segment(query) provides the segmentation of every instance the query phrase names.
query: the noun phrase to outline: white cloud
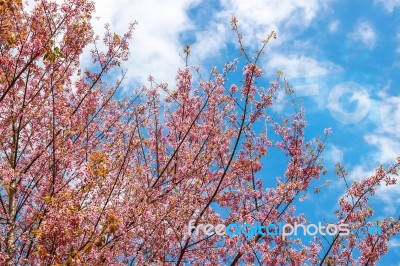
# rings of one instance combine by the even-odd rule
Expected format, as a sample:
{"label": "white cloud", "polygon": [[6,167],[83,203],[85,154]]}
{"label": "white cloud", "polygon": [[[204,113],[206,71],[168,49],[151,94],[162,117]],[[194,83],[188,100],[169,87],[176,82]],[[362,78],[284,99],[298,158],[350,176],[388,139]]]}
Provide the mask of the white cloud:
{"label": "white cloud", "polygon": [[[381,126],[377,133],[386,134],[395,138],[400,138],[400,96],[394,96],[388,95],[385,91],[379,94],[380,102],[380,110]],[[387,90],[391,83],[390,82],[386,85],[385,90]]]}
{"label": "white cloud", "polygon": [[[234,15],[238,20],[239,31],[243,36],[243,43],[253,51],[262,45],[261,40],[265,39],[273,29],[278,32],[278,40],[273,40],[267,47],[268,54],[266,66],[277,69],[281,69],[286,73],[288,77],[303,77],[328,74],[332,69],[336,70],[340,68],[331,63],[325,63],[319,62],[315,59],[303,55],[305,50],[315,49],[315,46],[310,45],[306,42],[303,43],[295,41],[296,36],[305,29],[309,27],[314,19],[325,9],[330,1],[315,0],[307,1],[288,0],[283,2],[279,0],[256,0],[249,2],[238,0],[222,0],[220,4],[221,7],[220,11],[213,14],[205,30],[201,33],[196,34],[197,42],[193,45],[200,55],[209,55],[218,54],[229,43],[237,44],[236,38],[230,29],[229,22]],[[293,45],[290,55],[284,55],[279,52],[286,44],[293,41]],[[306,65],[305,69],[302,64]]]}
{"label": "white cloud", "polygon": [[295,87],[296,96],[315,96],[319,95],[319,85],[316,83],[312,84],[301,85],[297,85],[293,86]]}
{"label": "white cloud", "polygon": [[389,247],[392,248],[399,248],[400,246],[400,240],[398,239],[391,239],[391,241],[389,241]]}
{"label": "white cloud", "polygon": [[375,0],[375,3],[378,4],[382,4],[387,11],[389,12],[393,12],[394,9],[398,7],[400,7],[400,0]]}
{"label": "white cloud", "polygon": [[370,167],[365,164],[366,165],[357,165],[353,168],[349,174],[349,178],[351,181],[360,180],[367,177],[374,175],[375,171]]}
{"label": "white cloud", "polygon": [[[227,25],[220,23],[211,22],[209,26],[206,30],[200,32],[196,32],[195,37],[196,35],[196,40],[195,44],[191,47],[192,57],[193,62],[200,62],[205,59],[211,58],[217,56],[220,52],[226,45],[227,29]],[[229,59],[232,60],[232,58]]]}
{"label": "white cloud", "polygon": [[[144,1],[136,0],[116,0],[114,1],[96,1],[96,14],[93,16],[98,16],[100,20],[94,20],[93,25],[96,33],[100,35],[104,30],[104,24],[109,22],[112,30],[119,33],[123,33],[127,30],[129,23],[136,20],[139,24],[133,34],[133,37],[130,43],[130,56],[129,60],[125,66],[128,69],[127,82],[130,88],[148,84],[147,79],[148,75],[153,75],[156,79],[156,81],[174,83],[177,68],[185,65],[179,54],[183,49],[184,44],[180,43],[180,35],[185,32],[195,27],[188,16],[188,10],[198,4],[199,0],[185,0],[181,1],[167,0],[163,1],[151,0]],[[82,57],[87,64],[88,55]]]}
{"label": "white cloud", "polygon": [[[263,39],[272,30],[279,30],[284,28],[293,27],[303,29],[307,28],[318,14],[324,8],[328,1],[315,0],[305,1],[289,0],[285,1],[275,0],[255,0],[251,1],[235,0],[222,0],[221,5],[223,9],[220,14],[221,18],[229,19],[233,16],[237,17],[244,35],[249,39],[249,43]],[[285,30],[285,34],[282,30],[282,35],[286,38],[290,38],[291,32]]]}
{"label": "white cloud", "polygon": [[[365,135],[364,140],[370,145],[375,147],[374,151],[371,155],[371,160],[368,164],[358,165],[352,171],[350,175],[353,179],[357,179],[369,176],[374,173],[371,169],[371,164],[393,164],[398,156],[400,155],[400,97],[388,95],[384,90],[383,92],[379,93],[380,107],[380,119],[377,123],[378,128]],[[398,206],[400,206],[400,186],[396,185],[388,186],[383,185],[377,189],[376,196],[385,204],[383,210],[388,214],[392,215],[399,211]],[[397,183],[400,184],[400,178],[397,177]]]}
{"label": "white cloud", "polygon": [[337,31],[340,25],[340,21],[336,20],[333,21],[329,24],[328,28],[331,33],[333,33]]}
{"label": "white cloud", "polygon": [[334,145],[330,145],[330,146],[327,152],[327,159],[331,162],[335,164],[336,162],[342,163],[344,158],[344,151],[343,149],[338,147]]}
{"label": "white cloud", "polygon": [[373,49],[375,46],[377,38],[377,35],[373,26],[370,22],[366,21],[364,21],[357,24],[354,30],[349,36],[351,40],[351,41],[361,43],[369,49]]}
{"label": "white cloud", "polygon": [[393,162],[400,154],[400,143],[398,138],[391,137],[384,133],[380,132],[375,132],[371,134],[369,134],[364,136],[364,140],[369,144],[377,147],[377,148],[379,152],[375,154],[375,156],[378,162],[382,163],[386,163]]}
{"label": "white cloud", "polygon": [[[314,77],[323,76],[341,72],[342,68],[334,63],[327,61],[321,61],[306,55],[301,54],[300,51],[304,51],[307,50],[307,44],[302,45],[296,45],[291,54],[285,54],[273,51],[269,53],[267,60],[264,65],[264,72],[273,73],[279,70],[283,71],[285,77],[289,79],[294,79],[299,78],[303,81],[302,84],[296,84],[296,81],[292,84],[294,88],[296,95],[302,97],[309,96],[313,96],[312,99],[316,102],[316,106],[321,107],[326,107],[321,104],[322,97],[320,96],[324,94],[324,87],[315,83]],[[283,91],[281,96],[275,104],[274,111],[277,112],[281,112],[285,104],[286,103],[282,100],[286,98]],[[298,54],[294,53],[299,50]]]}
{"label": "white cloud", "polygon": [[380,94],[380,115],[379,128],[371,133],[365,135],[364,138],[367,143],[371,145],[376,146],[380,153],[379,160],[380,163],[393,163],[400,154],[400,97],[392,96],[388,95],[384,92]]}
{"label": "white cloud", "polygon": [[[324,76],[341,72],[343,68],[331,62],[319,61],[311,57],[301,54],[291,53],[293,54],[285,54],[277,52],[270,52],[266,62],[263,64],[263,68],[266,73],[274,73],[278,70],[283,71],[285,78],[288,78],[294,89],[297,96],[303,97],[312,96],[312,100],[315,101],[315,108],[324,108],[327,106],[322,104],[325,92],[325,87],[320,84],[315,83],[315,77]],[[287,104],[285,101],[287,98],[284,91],[280,91],[272,109],[277,113],[280,113]],[[294,79],[300,79],[302,83],[298,84]],[[294,52],[305,49],[294,49]],[[292,78],[293,82],[290,81]]]}
{"label": "white cloud", "polygon": [[309,77],[326,75],[335,72],[341,71],[341,67],[334,64],[330,62],[321,62],[313,58],[303,55],[294,54],[288,55],[281,54],[275,53],[270,56],[266,66],[266,68],[270,71],[282,70],[287,78],[296,78],[300,77],[305,78]]}

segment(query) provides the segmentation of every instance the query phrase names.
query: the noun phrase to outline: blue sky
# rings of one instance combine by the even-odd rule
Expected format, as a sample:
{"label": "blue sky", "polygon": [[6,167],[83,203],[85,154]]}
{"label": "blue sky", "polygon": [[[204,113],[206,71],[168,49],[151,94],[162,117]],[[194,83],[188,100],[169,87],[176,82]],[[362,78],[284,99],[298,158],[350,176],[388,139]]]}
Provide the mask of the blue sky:
{"label": "blue sky", "polygon": [[[258,48],[261,40],[272,30],[278,31],[278,39],[269,45],[261,62],[265,74],[265,84],[274,77],[277,70],[282,70],[295,89],[298,97],[303,99],[308,121],[307,137],[322,134],[325,127],[332,127],[333,135],[328,139],[325,157],[329,173],[325,178],[333,181],[319,196],[318,202],[313,195],[305,204],[316,221],[331,217],[335,208],[333,200],[341,195],[345,185],[338,182],[334,174],[333,165],[338,161],[345,165],[353,180],[369,175],[380,164],[390,165],[400,154],[400,44],[400,0],[357,0],[349,1],[311,0],[307,1],[289,0],[255,0],[251,1],[227,0],[216,1],[186,0],[147,1],[133,0],[117,0],[112,1],[96,1],[97,15],[101,18],[94,23],[96,32],[101,33],[103,24],[108,22],[114,30],[122,33],[134,19],[139,22],[131,44],[131,59],[127,62],[128,74],[125,84],[125,90],[145,84],[150,73],[159,82],[167,82],[173,86],[177,68],[185,66],[179,55],[187,42],[192,48],[191,64],[200,65],[209,70],[214,65],[220,66],[238,56],[235,34],[231,31],[229,21],[235,14],[249,50]],[[388,189],[379,189],[374,200],[374,205],[378,215],[386,215],[397,217],[400,213],[400,186],[394,186]],[[380,265],[400,265],[400,238],[392,240],[389,254],[383,258]],[[277,114],[284,111],[288,100],[281,96],[273,111]],[[89,58],[82,56],[83,63]]]}

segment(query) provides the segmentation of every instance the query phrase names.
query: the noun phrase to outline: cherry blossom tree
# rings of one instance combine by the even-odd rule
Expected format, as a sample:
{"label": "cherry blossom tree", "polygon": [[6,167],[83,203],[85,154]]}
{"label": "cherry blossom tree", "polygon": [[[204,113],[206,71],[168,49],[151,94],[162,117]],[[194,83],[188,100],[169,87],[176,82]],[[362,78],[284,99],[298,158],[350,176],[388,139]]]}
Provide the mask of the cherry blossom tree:
{"label": "cherry blossom tree", "polygon": [[[275,80],[263,87],[260,57],[268,42],[277,37],[274,31],[267,37],[253,56],[248,54],[242,42],[236,19],[232,19],[232,28],[237,34],[243,62],[242,83],[229,84],[227,78],[240,64],[236,60],[228,64],[219,72],[214,68],[209,79],[195,82],[196,70],[187,65],[177,71],[176,84],[159,83],[149,76],[149,83],[118,100],[115,96],[126,73],[120,63],[128,58],[128,44],[136,24],[132,24],[123,36],[112,32],[108,25],[103,39],[94,35],[91,24],[94,3],[86,0],[65,0],[62,4],[48,0],[35,0],[33,9],[28,11],[23,1],[0,0],[0,265],[236,265],[241,263],[267,265],[373,265],[387,251],[389,239],[400,232],[399,220],[388,217],[377,222],[382,229],[382,234],[362,237],[355,233],[345,237],[338,235],[306,241],[301,237],[262,236],[258,234],[248,240],[245,235],[230,236],[189,234],[187,228],[190,221],[195,225],[206,224],[253,223],[257,221],[264,225],[282,222],[307,224],[307,217],[295,211],[307,193],[319,192],[310,185],[326,172],[322,164],[322,154],[329,129],[321,136],[307,141],[304,134],[306,123],[304,110],[294,99],[293,90],[279,72]],[[338,163],[336,172],[347,188],[338,204],[336,224],[347,223],[352,230],[373,222],[373,213],[369,201],[379,184],[394,185],[399,162],[390,168],[379,167],[374,175],[348,185],[346,170]],[[264,160],[277,160],[269,155],[270,149],[279,149],[288,166],[281,176],[267,182],[260,174]],[[279,90],[284,90],[293,101],[293,115],[280,120],[273,118],[271,107]],[[89,70],[81,70],[79,57],[90,44],[93,64]],[[185,59],[189,57],[191,49],[188,45],[185,49]],[[220,211],[225,209],[228,214],[223,219]],[[265,128],[271,128],[275,131],[266,135]],[[116,69],[121,69],[121,76],[116,76]]]}

